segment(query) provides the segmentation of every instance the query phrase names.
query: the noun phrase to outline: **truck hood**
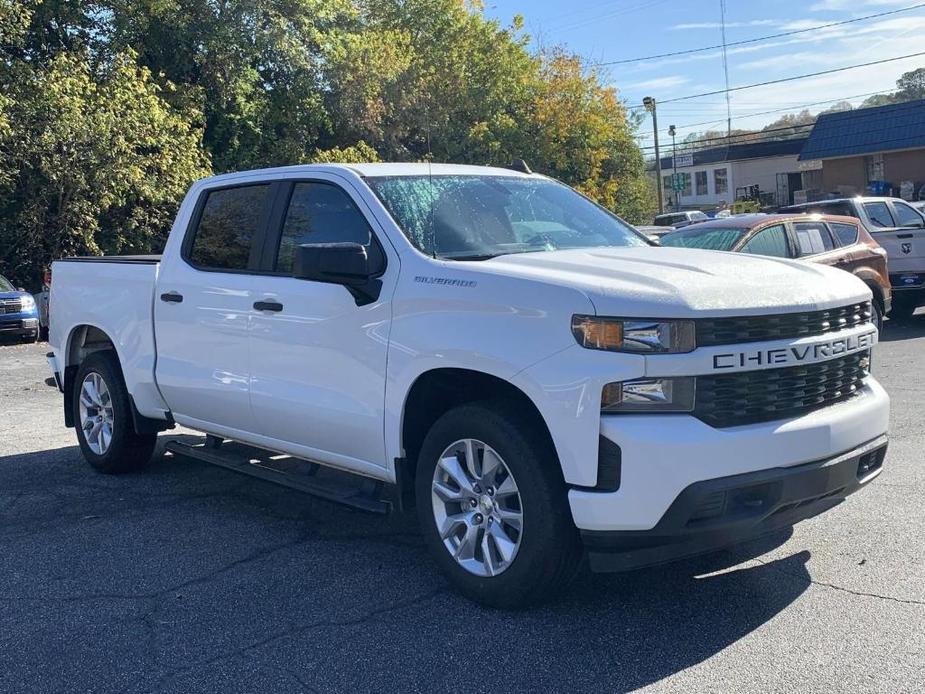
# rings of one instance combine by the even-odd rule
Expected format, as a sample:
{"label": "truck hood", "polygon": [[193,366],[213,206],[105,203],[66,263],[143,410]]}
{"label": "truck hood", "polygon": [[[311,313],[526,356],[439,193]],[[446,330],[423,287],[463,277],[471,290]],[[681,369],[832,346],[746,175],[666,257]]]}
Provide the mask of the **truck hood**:
{"label": "truck hood", "polygon": [[735,253],[671,247],[631,247],[582,249],[505,255],[481,263],[484,270],[553,283],[581,290],[590,298],[599,315],[657,318],[677,318],[731,315],[787,313],[823,309],[871,299],[870,289],[850,273],[818,264]]}

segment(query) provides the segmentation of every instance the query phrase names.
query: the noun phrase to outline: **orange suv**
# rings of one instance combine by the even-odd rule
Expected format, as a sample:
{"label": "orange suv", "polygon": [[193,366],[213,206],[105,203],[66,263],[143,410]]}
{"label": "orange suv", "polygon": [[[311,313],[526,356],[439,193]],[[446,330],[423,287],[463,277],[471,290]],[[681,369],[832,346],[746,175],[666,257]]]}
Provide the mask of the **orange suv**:
{"label": "orange suv", "polygon": [[729,217],[702,222],[667,234],[658,239],[661,246],[675,246],[748,253],[777,257],[799,259],[838,267],[854,274],[869,286],[873,294],[872,319],[879,329],[884,315],[890,311],[891,295],[886,253],[856,218],[836,215],[755,214]]}

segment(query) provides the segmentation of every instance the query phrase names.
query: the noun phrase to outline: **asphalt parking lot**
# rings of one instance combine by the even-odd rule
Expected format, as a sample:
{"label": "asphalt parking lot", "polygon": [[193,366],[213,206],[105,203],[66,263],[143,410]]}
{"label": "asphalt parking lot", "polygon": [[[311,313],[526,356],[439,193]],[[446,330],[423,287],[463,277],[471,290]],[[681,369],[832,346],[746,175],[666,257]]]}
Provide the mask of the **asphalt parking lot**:
{"label": "asphalt parking lot", "polygon": [[792,535],[777,536],[715,556],[625,575],[581,576],[564,600],[540,609],[514,613],[484,610],[455,595],[428,559],[410,519],[366,515],[183,458],[162,455],[143,473],[119,477],[97,475],[80,459],[73,432],[63,426],[59,393],[46,385],[45,345],[0,345],[0,396],[5,421],[0,430],[0,692],[411,692],[628,691],[640,688],[655,692],[925,692],[925,482],[925,314],[907,327],[888,325],[873,368],[892,396],[892,438],[884,474],[870,487],[827,514],[797,526]]}

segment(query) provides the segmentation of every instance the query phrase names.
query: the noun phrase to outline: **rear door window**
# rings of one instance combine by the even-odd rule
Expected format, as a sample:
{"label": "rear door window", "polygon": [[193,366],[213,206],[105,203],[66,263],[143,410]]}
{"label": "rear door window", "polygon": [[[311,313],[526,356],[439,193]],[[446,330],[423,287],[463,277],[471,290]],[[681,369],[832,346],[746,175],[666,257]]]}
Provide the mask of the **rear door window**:
{"label": "rear door window", "polygon": [[265,184],[214,190],[207,192],[188,253],[187,258],[194,266],[204,269],[241,271],[248,269],[253,243],[259,232],[267,211],[270,186]]}
{"label": "rear door window", "polygon": [[910,206],[904,203],[894,201],[893,206],[896,217],[897,226],[910,227],[921,227],[925,226],[925,218]]}
{"label": "rear door window", "polygon": [[781,225],[777,225],[761,230],[742,245],[741,251],[747,253],[767,256],[787,258],[792,257],[785,228]]}
{"label": "rear door window", "polygon": [[794,224],[794,229],[796,233],[797,243],[800,258],[801,257],[818,254],[833,250],[834,246],[833,241],[825,224],[821,222],[801,222]]}
{"label": "rear door window", "polygon": [[830,223],[830,227],[839,246],[848,246],[857,243],[858,237],[858,228],[855,224],[839,223]]}
{"label": "rear door window", "polygon": [[890,228],[896,226],[888,206],[885,202],[880,201],[878,202],[868,202],[864,203],[864,208],[871,222],[875,227],[882,228]]}

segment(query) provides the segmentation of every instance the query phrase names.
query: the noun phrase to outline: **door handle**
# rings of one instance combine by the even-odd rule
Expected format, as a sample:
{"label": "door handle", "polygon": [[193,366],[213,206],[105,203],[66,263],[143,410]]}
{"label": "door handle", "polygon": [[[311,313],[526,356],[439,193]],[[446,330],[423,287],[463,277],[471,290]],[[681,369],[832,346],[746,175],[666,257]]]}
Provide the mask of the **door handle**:
{"label": "door handle", "polygon": [[910,233],[901,233],[896,235],[898,239],[902,239],[913,238],[915,234]]}
{"label": "door handle", "polygon": [[254,309],[258,311],[262,311],[281,312],[283,309],[283,305],[275,301],[258,301],[253,304]]}
{"label": "door handle", "polygon": [[168,292],[160,294],[161,301],[169,303],[181,303],[183,300],[183,296],[176,292]]}

